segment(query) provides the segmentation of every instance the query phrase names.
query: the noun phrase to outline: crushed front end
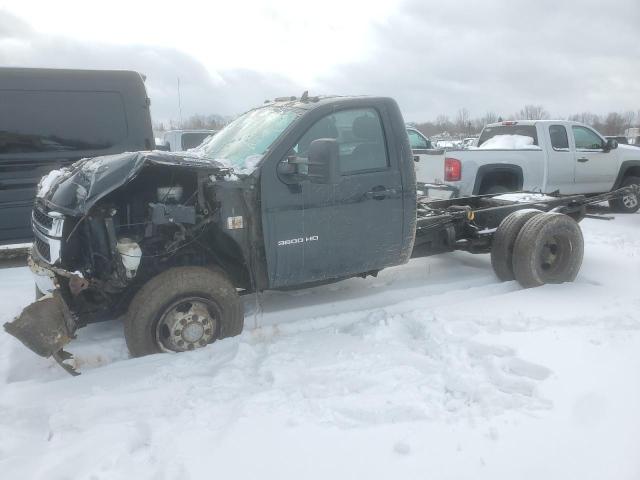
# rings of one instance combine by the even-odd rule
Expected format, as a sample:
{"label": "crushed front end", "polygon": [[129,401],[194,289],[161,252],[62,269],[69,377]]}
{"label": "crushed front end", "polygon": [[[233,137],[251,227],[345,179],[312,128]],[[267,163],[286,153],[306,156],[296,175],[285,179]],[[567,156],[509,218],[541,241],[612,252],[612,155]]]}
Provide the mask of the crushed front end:
{"label": "crushed front end", "polygon": [[[117,318],[126,313],[128,305],[135,294],[146,281],[168,268],[179,265],[245,265],[246,251],[242,248],[244,231],[225,229],[224,213],[228,207],[237,215],[246,215],[246,192],[254,191],[243,181],[225,181],[228,172],[216,164],[157,152],[140,152],[85,160],[42,181],[32,214],[34,241],[28,261],[36,281],[37,291],[45,295],[24,309],[16,319],[5,324],[5,329],[38,355],[55,358],[69,373],[77,373],[67,361],[72,357],[62,349],[74,338],[76,330],[92,322]],[[228,268],[239,285],[250,285],[246,272]]]}

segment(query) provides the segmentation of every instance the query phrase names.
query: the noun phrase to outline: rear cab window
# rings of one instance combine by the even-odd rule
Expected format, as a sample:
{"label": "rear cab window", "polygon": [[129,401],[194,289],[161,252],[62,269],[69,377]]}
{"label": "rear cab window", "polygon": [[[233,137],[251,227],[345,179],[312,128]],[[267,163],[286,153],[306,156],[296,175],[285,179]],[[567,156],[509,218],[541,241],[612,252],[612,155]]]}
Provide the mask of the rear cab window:
{"label": "rear cab window", "polygon": [[497,148],[509,148],[513,149],[526,148],[539,148],[536,125],[521,125],[514,123],[515,124],[504,125],[488,126],[484,128],[478,142],[477,147],[486,149]]}
{"label": "rear cab window", "polygon": [[29,154],[43,152],[66,152],[106,150],[126,140],[128,133],[126,115],[122,98],[119,92],[22,90],[0,90],[0,154]]}

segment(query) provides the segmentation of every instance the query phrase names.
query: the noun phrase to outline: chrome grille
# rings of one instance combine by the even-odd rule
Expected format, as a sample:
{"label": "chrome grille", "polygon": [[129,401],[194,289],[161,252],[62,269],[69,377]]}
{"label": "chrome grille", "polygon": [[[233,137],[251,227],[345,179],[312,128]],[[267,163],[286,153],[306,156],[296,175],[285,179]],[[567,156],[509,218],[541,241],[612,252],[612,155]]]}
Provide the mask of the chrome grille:
{"label": "chrome grille", "polygon": [[34,240],[34,246],[40,256],[47,262],[51,262],[51,255],[50,248],[49,244],[40,238],[36,236]]}
{"label": "chrome grille", "polygon": [[51,212],[45,213],[39,206],[35,206],[32,213],[32,229],[34,233],[34,249],[41,258],[47,263],[54,264],[60,260],[62,237],[64,222],[64,216],[57,212]]}
{"label": "chrome grille", "polygon": [[44,227],[49,230],[53,227],[53,218],[47,215],[43,211],[42,212],[38,206],[33,209],[33,218],[36,223]]}

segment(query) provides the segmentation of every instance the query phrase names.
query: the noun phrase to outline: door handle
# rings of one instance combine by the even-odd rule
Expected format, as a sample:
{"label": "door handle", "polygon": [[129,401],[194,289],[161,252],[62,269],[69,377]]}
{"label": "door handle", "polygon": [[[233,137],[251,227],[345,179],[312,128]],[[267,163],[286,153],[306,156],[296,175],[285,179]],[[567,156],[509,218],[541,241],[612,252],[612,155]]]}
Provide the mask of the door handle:
{"label": "door handle", "polygon": [[589,159],[585,157],[582,157],[577,159],[578,162],[583,163],[589,161]]}
{"label": "door handle", "polygon": [[369,191],[365,193],[366,198],[377,200],[382,200],[389,195],[395,195],[397,192],[397,190],[393,188],[389,188],[389,189],[384,186],[376,186]]}

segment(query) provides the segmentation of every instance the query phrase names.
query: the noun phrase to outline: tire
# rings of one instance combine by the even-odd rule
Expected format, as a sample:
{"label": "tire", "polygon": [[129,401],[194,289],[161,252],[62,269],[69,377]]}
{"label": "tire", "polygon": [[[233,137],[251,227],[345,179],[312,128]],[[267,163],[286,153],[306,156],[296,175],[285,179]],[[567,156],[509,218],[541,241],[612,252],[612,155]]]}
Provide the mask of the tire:
{"label": "tire", "polygon": [[[236,290],[225,274],[220,271],[202,267],[174,267],[160,274],[148,281],[136,294],[130,304],[124,320],[125,339],[130,353],[134,358],[164,351],[184,351],[200,347],[219,339],[238,335],[242,332],[244,321],[243,307]],[[185,347],[178,346],[176,342],[182,342],[181,337],[176,337],[173,332],[180,333],[179,328],[183,328],[186,333],[192,324],[204,332],[199,340],[188,339]],[[206,308],[206,315],[198,315],[184,309],[186,305],[191,305],[190,309],[197,305],[202,310]],[[178,311],[183,316],[193,314],[180,320],[188,323],[187,327],[180,327],[175,319]],[[172,313],[173,329],[167,328],[166,318]],[[198,322],[205,317],[210,317],[205,321],[206,331]]]}
{"label": "tire", "polygon": [[494,271],[499,280],[504,281],[514,280],[515,278],[513,271],[513,251],[517,236],[524,224],[530,219],[542,213],[541,211],[532,209],[522,209],[514,212],[507,216],[500,224],[494,234],[491,251],[491,263]]}
{"label": "tire", "polygon": [[526,222],[517,236],[513,251],[513,270],[516,280],[525,288],[540,286],[544,284],[570,282],[575,280],[582,264],[584,249],[584,243],[581,230],[576,221],[566,215],[558,213],[546,213],[532,217]]}
{"label": "tire", "polygon": [[[629,195],[623,197],[610,200],[609,203],[611,210],[617,213],[636,213],[640,208],[640,198],[636,195]],[[636,185],[640,185],[640,177],[629,176],[622,181],[620,188],[636,184]]]}

